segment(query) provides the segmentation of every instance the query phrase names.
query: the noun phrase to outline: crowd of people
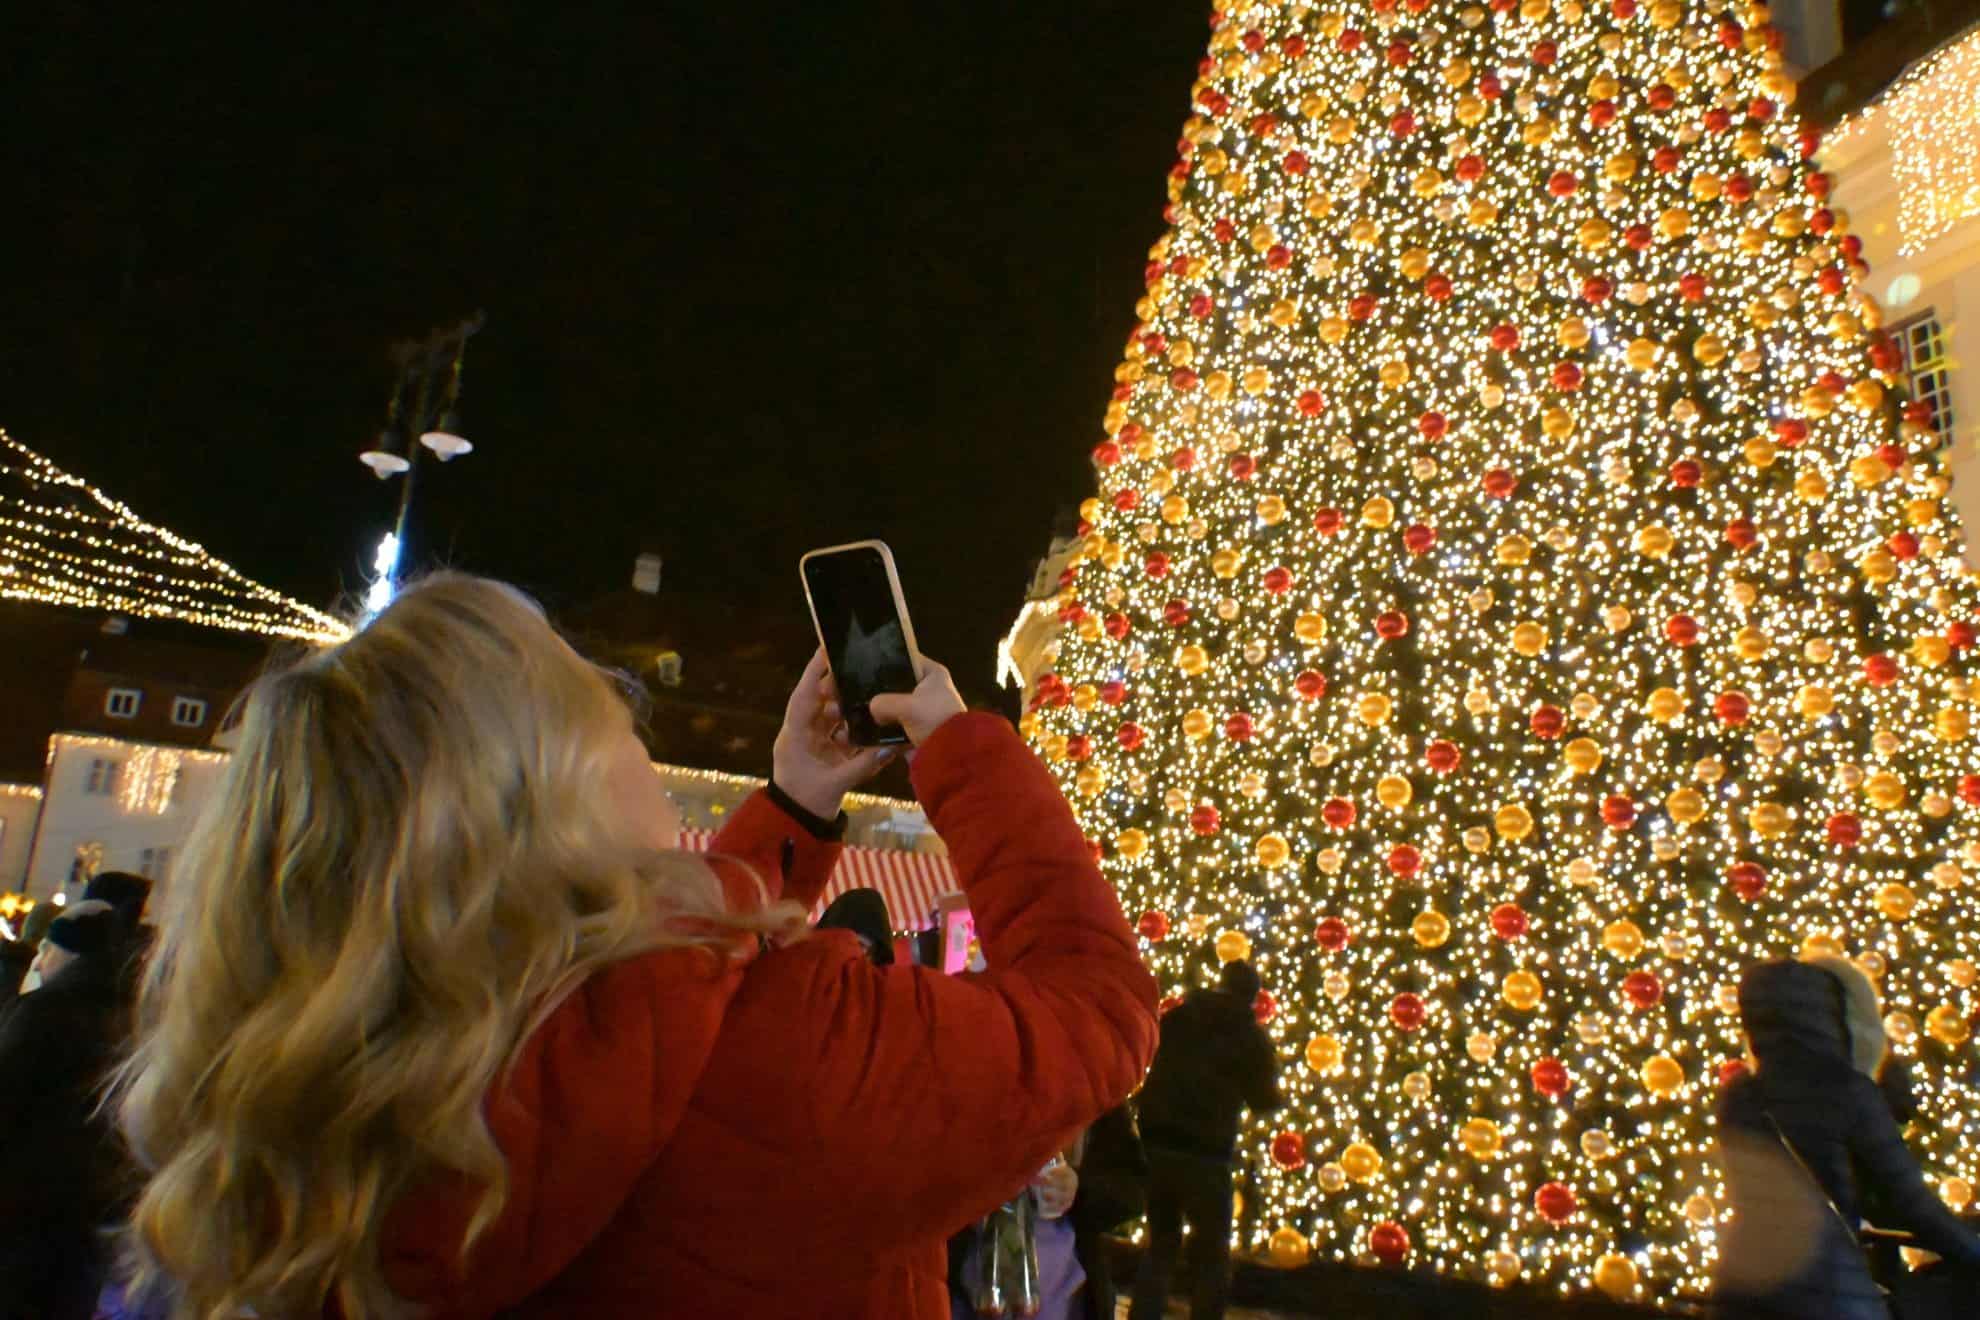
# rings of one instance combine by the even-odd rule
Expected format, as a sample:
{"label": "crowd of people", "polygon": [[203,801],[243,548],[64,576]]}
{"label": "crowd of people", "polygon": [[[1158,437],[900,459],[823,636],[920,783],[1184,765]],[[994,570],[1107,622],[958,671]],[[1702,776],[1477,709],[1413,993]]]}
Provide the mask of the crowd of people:
{"label": "crowd of people", "polygon": [[[553,1316],[949,1318],[1005,1313],[1097,1320],[1117,1314],[1109,1237],[1145,1217],[1147,1233],[1129,1308],[1134,1320],[1164,1315],[1179,1258],[1197,1320],[1222,1316],[1229,1287],[1234,1172],[1244,1115],[1279,1108],[1280,1059],[1251,1011],[1258,973],[1237,961],[1162,1017],[1136,941],[1053,781],[1002,719],[968,710],[933,662],[915,691],[876,698],[873,717],[907,730],[915,790],[951,851],[988,968],[962,977],[897,962],[885,903],[855,890],[808,924],[845,830],[840,800],[895,753],[848,745],[831,675],[815,656],[790,697],[767,786],[737,811],[706,858],[677,850],[679,825],[612,679],[570,650],[526,596],[492,581],[442,575],[410,589],[352,639],[257,680],[243,700],[228,768],[147,925],[147,883],[104,873],[65,911],[40,906],[0,960],[0,1126],[18,1153],[0,1179],[0,1319]],[[1886,1316],[1893,1281],[1912,1315],[1969,1314],[1980,1240],[1932,1195],[1902,1140],[1907,1090],[1883,1038],[1874,986],[1845,960],[1756,965],[1739,987],[1753,1066],[1724,1092],[1719,1125],[1732,1204],[1717,1301],[1729,1316]],[[1866,1221],[1911,1232],[1947,1269],[1881,1279],[1859,1239]]]}

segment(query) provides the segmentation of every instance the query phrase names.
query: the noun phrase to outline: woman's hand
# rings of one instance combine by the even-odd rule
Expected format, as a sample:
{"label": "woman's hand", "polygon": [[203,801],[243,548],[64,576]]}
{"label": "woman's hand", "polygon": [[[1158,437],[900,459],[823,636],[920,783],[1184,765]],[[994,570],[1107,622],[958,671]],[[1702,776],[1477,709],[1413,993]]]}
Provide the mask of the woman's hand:
{"label": "woman's hand", "polygon": [[892,748],[855,748],[846,741],[836,693],[822,649],[814,654],[788,701],[785,716],[773,748],[773,779],[777,786],[808,811],[827,821],[838,816],[844,793],[876,774],[895,754]]}
{"label": "woman's hand", "polygon": [[875,696],[868,706],[875,721],[882,724],[895,723],[902,725],[911,741],[919,747],[948,719],[965,712],[966,707],[956,690],[949,672],[943,665],[924,656],[922,660],[923,675],[912,693],[887,693]]}
{"label": "woman's hand", "polygon": [[1031,1184],[1037,1196],[1040,1216],[1046,1219],[1059,1219],[1070,1210],[1077,1196],[1078,1176],[1074,1168],[1061,1159],[1048,1166]]}

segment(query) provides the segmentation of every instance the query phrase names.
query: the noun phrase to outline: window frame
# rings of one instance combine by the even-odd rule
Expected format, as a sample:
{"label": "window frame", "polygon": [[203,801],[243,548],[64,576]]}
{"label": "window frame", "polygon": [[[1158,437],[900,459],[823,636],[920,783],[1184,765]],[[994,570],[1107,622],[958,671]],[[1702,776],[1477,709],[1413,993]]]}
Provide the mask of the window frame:
{"label": "window frame", "polygon": [[[181,695],[173,697],[171,713],[171,723],[175,728],[196,729],[204,727],[208,720],[209,705],[206,699]],[[194,718],[182,718],[182,713],[192,712]]]}
{"label": "window frame", "polygon": [[[142,689],[125,687],[111,687],[106,693],[104,701],[104,711],[106,716],[113,719],[126,720],[135,720],[142,709],[143,693]],[[128,698],[128,710],[119,710],[124,698]]]}
{"label": "window frame", "polygon": [[[1909,401],[1928,401],[1932,407],[1932,416],[1927,428],[1933,433],[1933,452],[1943,452],[1953,440],[1957,423],[1952,400],[1950,338],[1935,308],[1926,308],[1893,326],[1889,333],[1899,349],[1906,396]],[[1915,340],[1919,340],[1932,351],[1922,362],[1916,352]]]}

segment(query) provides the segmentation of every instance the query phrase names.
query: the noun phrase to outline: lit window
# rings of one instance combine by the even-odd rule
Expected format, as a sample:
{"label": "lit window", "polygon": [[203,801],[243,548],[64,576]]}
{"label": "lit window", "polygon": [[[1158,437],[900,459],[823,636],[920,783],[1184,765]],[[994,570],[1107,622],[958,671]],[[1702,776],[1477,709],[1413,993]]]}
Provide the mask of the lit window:
{"label": "lit window", "polygon": [[87,795],[110,796],[115,794],[120,777],[121,761],[105,758],[93,758],[91,764],[85,788]]}
{"label": "lit window", "polygon": [[657,681],[662,685],[668,687],[677,687],[681,685],[684,667],[683,658],[678,652],[670,650],[659,654],[656,658],[654,664]]}
{"label": "lit window", "polygon": [[180,696],[174,699],[171,716],[173,725],[188,728],[199,728],[206,722],[208,706],[205,700]]}
{"label": "lit window", "polygon": [[105,710],[110,717],[120,719],[131,719],[137,715],[141,704],[142,696],[140,690],[124,688],[113,688],[108,693],[105,703]]}
{"label": "lit window", "polygon": [[1927,425],[1934,435],[1937,446],[1942,447],[1952,440],[1955,424],[1950,377],[1951,365],[1947,335],[1935,312],[1929,310],[1895,328],[1894,337],[1902,352],[1908,397],[1913,401],[1926,403],[1932,411]]}

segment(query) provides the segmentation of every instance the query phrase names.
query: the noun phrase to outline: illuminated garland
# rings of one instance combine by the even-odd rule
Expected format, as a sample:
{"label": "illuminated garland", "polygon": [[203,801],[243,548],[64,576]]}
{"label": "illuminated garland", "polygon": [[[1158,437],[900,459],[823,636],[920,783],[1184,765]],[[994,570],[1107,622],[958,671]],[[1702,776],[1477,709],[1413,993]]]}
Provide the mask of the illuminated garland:
{"label": "illuminated garland", "polygon": [[1732,991],[1744,965],[1809,949],[1843,949],[1880,980],[1896,1050],[1916,1069],[1924,1112],[1915,1148],[1948,1204],[1965,1209],[1980,1171],[1980,1096],[1974,1087],[1980,779],[1971,769],[1973,589],[1951,553],[1960,538],[1922,427],[1890,394],[1901,359],[1859,283],[1861,251],[1785,109],[1794,94],[1764,5],[1652,0],[1280,4],[1240,0],[1216,15],[1140,303],[1105,419],[1080,552],[1054,603],[1065,629],[1056,671],[1037,680],[1024,728],[1060,778],[1172,995],[1248,955],[1267,985],[1257,1009],[1280,1047],[1289,1109],[1249,1128],[1245,1238],[1277,1259],[1408,1263],[1505,1283],[1663,1300],[1706,1288],[1725,1211],[1709,1116],[1743,1049]]}
{"label": "illuminated garland", "polygon": [[1913,256],[1960,221],[1980,215],[1980,76],[1980,29],[1938,50],[1898,79],[1871,105],[1838,128],[1831,138],[1832,147],[1864,131],[1879,117],[1887,122],[1892,176],[1899,199],[1900,255]]}
{"label": "illuminated garland", "polygon": [[195,544],[138,518],[130,509],[0,432],[0,598],[110,611],[324,644],[342,641],[350,632],[339,620],[248,579]]}

